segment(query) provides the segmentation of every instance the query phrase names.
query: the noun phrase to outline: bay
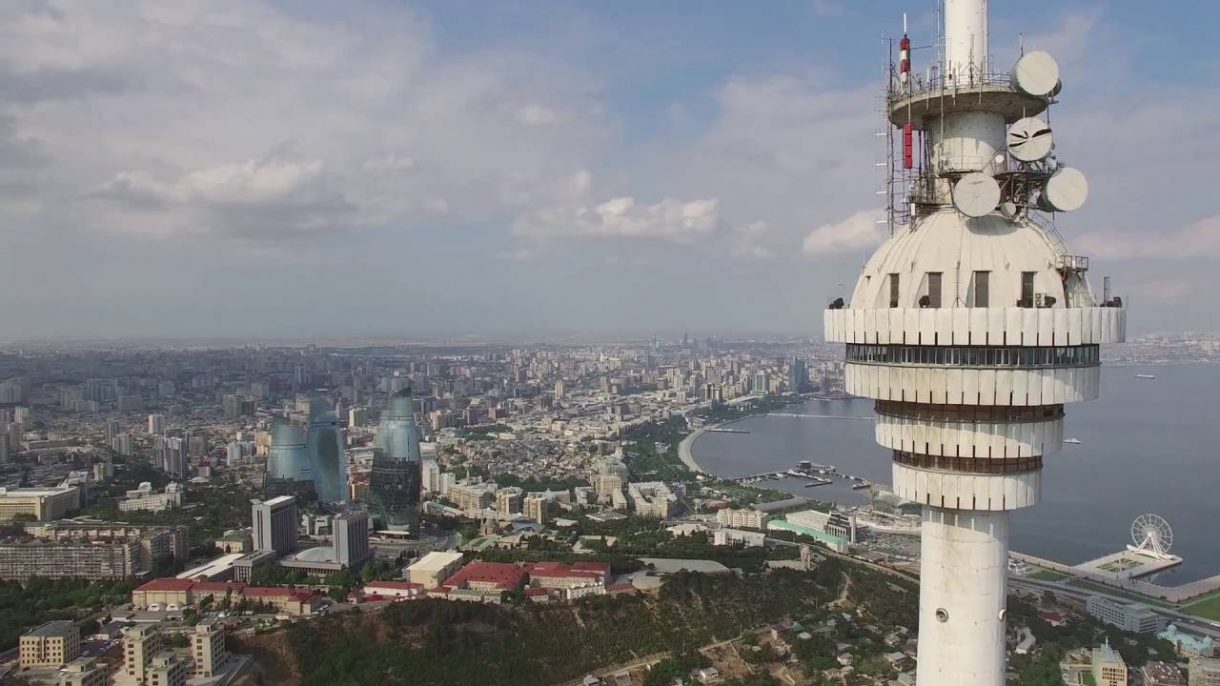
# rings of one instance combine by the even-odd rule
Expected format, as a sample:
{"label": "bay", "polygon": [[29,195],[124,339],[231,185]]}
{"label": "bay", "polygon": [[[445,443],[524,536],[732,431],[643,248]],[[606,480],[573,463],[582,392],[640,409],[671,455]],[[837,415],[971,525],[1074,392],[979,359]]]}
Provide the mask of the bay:
{"label": "bay", "polygon": [[[1130,524],[1141,513],[1155,513],[1167,518],[1174,531],[1173,553],[1183,556],[1185,564],[1155,576],[1155,581],[1170,586],[1220,573],[1220,365],[1184,365],[1176,366],[1103,366],[1101,399],[1068,405],[1064,436],[1080,439],[1080,445],[1065,444],[1061,452],[1047,457],[1043,473],[1042,501],[1036,506],[1012,513],[1011,549],[1073,565],[1123,549],[1130,541]],[[831,466],[880,484],[891,483],[890,455],[873,441],[873,402],[867,398],[837,401],[812,400],[778,413],[748,417],[731,426],[750,433],[705,433],[692,444],[692,455],[701,468],[720,476],[738,476],[788,468],[802,459]],[[831,485],[805,489],[803,480],[786,479],[765,484],[802,496],[845,504],[865,504],[868,491],[854,491],[840,479]],[[1135,374],[1153,374],[1156,379],[1137,379]]]}

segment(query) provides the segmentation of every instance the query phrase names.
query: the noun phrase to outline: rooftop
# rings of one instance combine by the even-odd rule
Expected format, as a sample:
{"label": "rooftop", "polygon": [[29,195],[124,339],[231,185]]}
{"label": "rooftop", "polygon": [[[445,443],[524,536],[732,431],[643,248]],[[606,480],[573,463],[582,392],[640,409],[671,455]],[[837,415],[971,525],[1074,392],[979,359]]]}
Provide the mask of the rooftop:
{"label": "rooftop", "polygon": [[407,570],[416,571],[438,571],[451,564],[462,559],[463,554],[459,552],[449,551],[445,552],[430,552],[409,566]]}
{"label": "rooftop", "polygon": [[288,495],[281,495],[262,502],[262,504],[272,507],[277,507],[288,504],[295,503],[295,497]]}
{"label": "rooftop", "polygon": [[417,589],[423,589],[423,585],[418,583],[398,580],[382,580],[370,582],[363,587],[366,592],[373,591],[380,589],[406,590]]}
{"label": "rooftop", "polygon": [[229,572],[237,560],[244,556],[244,553],[231,553],[216,558],[198,567],[188,570],[176,576],[180,579],[200,579],[209,580]]}
{"label": "rooftop", "polygon": [[158,578],[147,582],[134,590],[139,591],[187,591],[193,588],[196,584],[194,580],[183,578]]}
{"label": "rooftop", "polygon": [[65,620],[49,621],[27,632],[26,636],[52,637],[68,635],[75,628],[73,622]]}
{"label": "rooftop", "polygon": [[0,487],[0,496],[17,496],[44,497],[62,494],[76,489],[70,485],[64,487]]}
{"label": "rooftop", "polygon": [[529,571],[530,577],[548,578],[565,578],[582,577],[600,581],[606,579],[610,573],[610,564],[603,562],[581,562],[569,565],[555,562],[542,562],[530,566]]}
{"label": "rooftop", "polygon": [[464,588],[471,582],[492,583],[500,590],[509,590],[522,583],[527,575],[527,569],[508,563],[481,562],[473,562],[460,570],[443,582],[443,586],[453,588]]}

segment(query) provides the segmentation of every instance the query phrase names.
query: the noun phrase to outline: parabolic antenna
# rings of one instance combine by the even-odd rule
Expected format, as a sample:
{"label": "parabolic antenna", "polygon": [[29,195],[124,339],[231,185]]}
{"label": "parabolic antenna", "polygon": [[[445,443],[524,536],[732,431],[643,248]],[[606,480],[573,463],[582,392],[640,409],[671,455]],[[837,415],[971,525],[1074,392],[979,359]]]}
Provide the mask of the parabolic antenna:
{"label": "parabolic antenna", "polygon": [[1007,135],[1007,144],[1009,152],[1015,159],[1024,162],[1032,162],[1044,159],[1050,154],[1053,144],[1053,137],[1049,124],[1037,117],[1027,117],[1019,120],[1012,125]]}
{"label": "parabolic antenna", "polygon": [[992,177],[979,172],[972,172],[961,177],[954,186],[953,195],[953,201],[958,210],[969,217],[982,217],[992,212],[999,203],[1001,195],[999,184]]}
{"label": "parabolic antenna", "polygon": [[1047,180],[1046,185],[1041,197],[1043,207],[1049,211],[1066,212],[1077,210],[1085,203],[1088,195],[1088,184],[1084,174],[1074,168],[1064,167],[1058,170]]}
{"label": "parabolic antenna", "polygon": [[1033,51],[1022,56],[1014,66],[1012,74],[1014,83],[1019,90],[1031,96],[1042,97],[1052,93],[1060,81],[1058,64],[1048,53],[1041,51]]}

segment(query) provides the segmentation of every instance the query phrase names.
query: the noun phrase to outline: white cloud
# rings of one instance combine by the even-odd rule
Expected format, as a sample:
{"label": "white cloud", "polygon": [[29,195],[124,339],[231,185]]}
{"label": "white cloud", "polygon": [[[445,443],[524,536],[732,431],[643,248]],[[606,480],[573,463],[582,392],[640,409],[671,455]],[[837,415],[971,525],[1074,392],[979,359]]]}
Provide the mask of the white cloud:
{"label": "white cloud", "polygon": [[637,203],[634,198],[625,196],[612,199],[595,206],[559,207],[548,208],[522,216],[513,223],[512,232],[518,236],[535,239],[562,238],[587,238],[592,239],[625,238],[657,239],[681,243],[687,243],[712,234],[721,226],[718,203],[715,199],[684,201],[668,198],[651,205]]}
{"label": "white cloud", "polygon": [[880,210],[863,210],[853,214],[841,222],[819,226],[810,232],[805,238],[802,244],[802,253],[809,257],[818,257],[874,247],[884,241],[887,236],[885,225],[880,223],[884,218],[884,212]]}
{"label": "white cloud", "polygon": [[1117,260],[1160,259],[1178,260],[1195,259],[1220,259],[1220,215],[1213,215],[1180,229],[1167,231],[1150,231],[1141,233],[1093,232],[1082,236],[1074,242],[1087,254],[1097,257]]}
{"label": "white cloud", "polygon": [[163,235],[182,230],[228,234],[251,238],[294,237],[352,227],[344,223],[357,221],[355,209],[327,178],[323,163],[318,160],[299,162],[276,158],[227,164],[197,170],[172,179],[162,179],[142,170],[120,172],[90,195],[102,201],[105,208],[119,210],[123,229]]}
{"label": "white cloud", "polygon": [[[90,229],[147,233],[203,232],[263,240],[364,227],[397,227],[442,214],[460,220],[487,220],[568,201],[588,184],[587,159],[609,141],[603,106],[593,98],[597,79],[572,67],[509,49],[440,55],[434,47],[430,27],[402,8],[352,6],[341,23],[295,16],[269,0],[230,2],[223,0],[134,0],[116,4],[0,2],[0,154],[17,143],[37,151],[48,171],[35,196],[45,209],[42,223]],[[0,223],[12,218],[0,204]]]}
{"label": "white cloud", "polygon": [[559,114],[553,109],[549,107],[535,103],[531,103],[522,107],[518,110],[516,115],[518,120],[522,123],[532,125],[541,125],[552,124],[559,120]]}

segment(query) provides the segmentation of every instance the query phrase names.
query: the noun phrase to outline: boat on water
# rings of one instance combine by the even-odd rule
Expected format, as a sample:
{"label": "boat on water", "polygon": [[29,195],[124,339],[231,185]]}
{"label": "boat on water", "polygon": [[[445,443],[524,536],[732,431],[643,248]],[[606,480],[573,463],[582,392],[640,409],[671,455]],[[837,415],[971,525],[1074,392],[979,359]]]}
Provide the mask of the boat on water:
{"label": "boat on water", "polygon": [[1080,439],[1072,437],[1074,438],[1067,438],[1063,440],[1064,445],[1065,444],[1078,445],[1082,443]]}
{"label": "boat on water", "polygon": [[1135,374],[1133,378],[1140,379],[1156,379],[1156,376],[1152,374]]}

